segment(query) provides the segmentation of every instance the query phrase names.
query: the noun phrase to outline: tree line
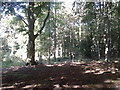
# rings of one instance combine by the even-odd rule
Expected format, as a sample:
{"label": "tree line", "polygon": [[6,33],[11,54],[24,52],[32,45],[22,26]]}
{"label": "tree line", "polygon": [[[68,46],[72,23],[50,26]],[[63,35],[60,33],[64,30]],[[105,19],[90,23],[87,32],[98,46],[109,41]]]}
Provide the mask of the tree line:
{"label": "tree line", "polygon": [[[3,16],[7,14],[15,16],[11,22],[13,23],[10,23],[19,26],[15,29],[20,32],[25,32],[24,36],[25,35],[27,35],[27,57],[31,62],[32,64],[36,64],[35,60],[35,56],[39,57],[40,60],[44,55],[46,57],[49,63],[53,60],[54,62],[56,61],[60,61],[61,59],[76,60],[88,59],[93,60],[98,60],[102,59],[107,61],[112,59],[116,59],[120,57],[120,25],[120,2],[82,2],[78,0],[75,0],[72,5],[69,9],[63,4],[65,3],[57,2],[31,2],[27,3],[9,2],[3,3],[2,9],[1,9],[4,14]],[[21,16],[22,12],[25,16]],[[18,13],[18,11],[20,12],[21,10],[21,13]]]}

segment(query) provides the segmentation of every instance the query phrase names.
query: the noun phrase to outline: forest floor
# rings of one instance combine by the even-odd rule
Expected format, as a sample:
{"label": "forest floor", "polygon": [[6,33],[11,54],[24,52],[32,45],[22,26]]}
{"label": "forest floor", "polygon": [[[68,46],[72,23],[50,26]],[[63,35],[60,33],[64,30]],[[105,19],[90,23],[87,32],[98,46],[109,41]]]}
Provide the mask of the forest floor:
{"label": "forest floor", "polygon": [[90,62],[79,62],[61,64],[51,65],[44,65],[28,66],[18,67],[6,68],[2,69],[2,85],[1,89],[4,90],[10,90],[8,89],[15,90],[19,90],[23,89],[28,90],[73,90],[77,88],[79,89],[86,90],[94,90],[98,89],[103,90],[107,90],[107,88],[110,90],[120,90],[120,61],[109,62],[97,61],[94,61]]}

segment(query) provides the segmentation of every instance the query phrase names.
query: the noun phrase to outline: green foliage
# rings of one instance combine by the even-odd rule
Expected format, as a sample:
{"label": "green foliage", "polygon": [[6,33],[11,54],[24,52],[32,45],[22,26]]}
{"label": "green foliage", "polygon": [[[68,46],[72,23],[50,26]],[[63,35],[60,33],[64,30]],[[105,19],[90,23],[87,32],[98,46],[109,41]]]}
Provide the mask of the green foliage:
{"label": "green foliage", "polygon": [[[74,53],[75,55],[75,59],[81,59],[88,60],[95,59],[99,60],[102,59],[119,57],[120,51],[120,41],[119,43],[120,37],[120,25],[119,27],[120,21],[120,17],[119,13],[120,3],[102,2],[85,2],[87,3],[82,2],[74,4],[74,9],[69,13],[68,13],[63,4],[54,2],[52,3],[51,4],[51,9],[49,18],[44,29],[41,34],[37,39],[35,43],[36,45],[36,52],[41,54],[43,56],[47,57],[47,61],[64,62],[64,61],[69,59],[70,61],[70,53]],[[38,2],[40,3],[35,3],[35,5],[33,9],[34,13],[35,23],[34,22],[35,28],[35,32],[33,32],[33,37],[37,32],[42,26],[42,25],[47,13],[47,9],[48,3],[44,2]],[[28,26],[23,23],[22,20],[23,18],[26,22],[27,14],[27,10],[23,10],[25,15],[24,17],[18,16],[13,18],[13,21],[11,21],[11,24],[14,24],[18,26],[17,30],[25,34],[29,34],[30,33],[28,30]],[[15,43],[15,48],[17,51],[20,47],[21,46],[17,43]],[[13,61],[11,62],[8,60],[9,61],[4,63],[14,63]],[[4,47],[9,48],[11,47],[9,47],[4,45]],[[26,44],[26,41],[23,43]],[[57,56],[55,59],[55,55]]]}
{"label": "green foliage", "polygon": [[14,66],[22,66],[26,64],[24,63],[26,62],[22,61],[23,60],[15,56],[10,57],[4,58],[4,60],[2,62],[2,68],[8,68]]}

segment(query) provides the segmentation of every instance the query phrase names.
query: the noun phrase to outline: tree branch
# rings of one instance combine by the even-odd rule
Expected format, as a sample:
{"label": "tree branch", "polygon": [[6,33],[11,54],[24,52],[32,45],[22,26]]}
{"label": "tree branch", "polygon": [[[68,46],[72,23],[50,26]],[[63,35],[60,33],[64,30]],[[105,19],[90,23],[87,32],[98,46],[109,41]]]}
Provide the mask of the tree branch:
{"label": "tree branch", "polygon": [[22,18],[20,19],[27,25],[25,26],[29,26],[26,21]]}
{"label": "tree branch", "polygon": [[46,18],[44,20],[43,24],[41,28],[37,33],[38,34],[34,35],[36,39],[38,35],[40,35],[45,26],[46,22],[49,17],[50,13],[50,1],[48,7],[48,12]]}
{"label": "tree branch", "polygon": [[22,20],[25,25],[26,23],[26,26],[29,26],[22,16],[17,13],[16,12],[16,16]]}

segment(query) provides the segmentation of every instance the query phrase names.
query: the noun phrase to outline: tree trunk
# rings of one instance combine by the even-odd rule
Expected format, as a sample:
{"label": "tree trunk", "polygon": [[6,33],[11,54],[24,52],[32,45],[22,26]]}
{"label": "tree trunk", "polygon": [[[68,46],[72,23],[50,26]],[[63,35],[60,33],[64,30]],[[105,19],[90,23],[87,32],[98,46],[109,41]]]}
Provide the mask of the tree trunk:
{"label": "tree trunk", "polygon": [[30,34],[29,37],[27,49],[27,57],[30,61],[31,64],[35,64],[35,40],[30,38]]}
{"label": "tree trunk", "polygon": [[39,35],[40,35],[45,26],[45,25],[50,13],[50,3],[47,4],[49,4],[48,7],[48,13],[45,19],[44,20],[43,24],[39,31],[38,31],[36,35],[34,35],[34,30],[35,24],[34,26],[35,22],[36,18],[35,19],[34,6],[34,2],[29,2],[28,9],[27,8],[28,12],[28,26],[27,24],[28,28],[28,38],[27,53],[27,59],[28,59],[30,64],[32,65],[36,65],[37,64],[35,60],[35,40],[38,36]]}
{"label": "tree trunk", "polygon": [[34,29],[34,22],[35,24],[34,15],[33,9],[34,5],[34,2],[30,2],[29,4],[28,11],[28,31],[29,31],[28,35],[28,39],[27,52],[27,57],[29,60],[31,64],[32,65],[36,64],[35,59],[35,42]]}
{"label": "tree trunk", "polygon": [[108,13],[107,18],[107,25],[106,38],[106,48],[105,52],[106,56],[105,60],[108,61],[109,58],[110,60],[111,47],[111,42],[110,44],[111,40],[111,34],[110,36],[111,32],[111,22],[110,24],[111,20],[111,13],[109,13],[109,11],[111,8],[111,3],[107,3],[107,7],[106,5],[107,9],[107,15]]}
{"label": "tree trunk", "polygon": [[54,16],[54,53],[53,51],[54,55],[54,59],[56,62],[56,47],[57,45],[56,41],[57,43],[56,32],[56,5],[54,1],[55,6],[54,9],[55,7],[54,11],[55,15]]}
{"label": "tree trunk", "polygon": [[[105,28],[104,28],[104,35],[105,35],[104,44],[105,44],[105,51],[104,52],[105,53],[105,61],[108,61],[108,29],[107,29],[106,21],[104,20],[104,25],[105,25]],[[105,6],[104,7],[107,7],[108,10],[108,7],[107,7],[107,2],[105,2]],[[106,8],[104,9],[104,13],[105,11],[108,13],[108,11],[106,11]],[[108,15],[107,15],[107,19],[108,19]],[[105,19],[105,18],[104,18]],[[107,21],[108,21],[108,20]]]}
{"label": "tree trunk", "polygon": [[[51,63],[50,59],[51,55],[51,46],[49,44],[48,53],[48,63],[50,64]],[[49,31],[49,41],[51,41],[50,38],[51,37],[50,32],[50,28]]]}
{"label": "tree trunk", "polygon": [[118,8],[118,48],[117,55],[118,53],[118,58],[120,58],[120,9],[119,11],[120,7],[120,3],[119,1]]}

